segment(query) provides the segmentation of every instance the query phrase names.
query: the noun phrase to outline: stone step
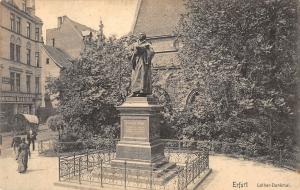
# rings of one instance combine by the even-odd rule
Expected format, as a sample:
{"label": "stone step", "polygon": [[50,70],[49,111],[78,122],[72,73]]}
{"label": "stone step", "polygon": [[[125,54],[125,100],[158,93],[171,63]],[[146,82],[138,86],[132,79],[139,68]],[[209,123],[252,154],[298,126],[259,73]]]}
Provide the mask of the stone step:
{"label": "stone step", "polygon": [[[127,178],[130,182],[149,183],[149,182],[151,175],[153,179],[156,183],[165,184],[175,176],[180,168],[173,163],[166,163],[160,168],[157,169],[158,173],[154,171],[155,172],[151,172],[147,170],[128,170],[127,173]],[[103,178],[110,180],[123,181],[124,179],[124,170],[120,169],[110,168],[105,168],[103,171]],[[100,174],[100,169],[99,169],[92,171],[91,174],[85,173],[81,174],[84,175],[91,175],[98,178]]]}
{"label": "stone step", "polygon": [[168,172],[168,170],[172,170],[176,168],[176,164],[174,163],[166,163],[162,165],[158,168],[155,168],[154,171],[155,175],[158,177],[162,176],[164,173]]}

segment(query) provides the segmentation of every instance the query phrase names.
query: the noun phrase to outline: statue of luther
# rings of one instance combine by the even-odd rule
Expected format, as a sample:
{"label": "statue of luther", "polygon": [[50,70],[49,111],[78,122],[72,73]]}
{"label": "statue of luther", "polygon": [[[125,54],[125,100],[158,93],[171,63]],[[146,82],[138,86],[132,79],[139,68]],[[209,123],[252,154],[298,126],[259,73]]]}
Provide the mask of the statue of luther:
{"label": "statue of luther", "polygon": [[142,33],[140,33],[138,41],[134,44],[133,53],[131,59],[132,68],[131,87],[131,95],[129,96],[146,96],[152,94],[152,90],[151,69],[151,61],[154,55],[154,51],[151,47],[151,43],[146,40],[146,34]]}

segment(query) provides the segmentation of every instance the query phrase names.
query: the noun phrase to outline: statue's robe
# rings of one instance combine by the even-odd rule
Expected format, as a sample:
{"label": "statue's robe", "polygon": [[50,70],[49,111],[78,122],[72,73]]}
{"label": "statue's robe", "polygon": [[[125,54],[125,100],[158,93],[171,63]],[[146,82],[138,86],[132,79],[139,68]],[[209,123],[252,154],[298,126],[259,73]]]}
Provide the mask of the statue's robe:
{"label": "statue's robe", "polygon": [[152,90],[151,69],[151,61],[154,55],[154,51],[153,50],[150,46],[151,44],[146,41],[142,42],[138,42],[135,46],[135,50],[132,57],[131,61],[132,65],[132,71],[131,88],[131,92],[136,94],[147,95],[152,94]]}

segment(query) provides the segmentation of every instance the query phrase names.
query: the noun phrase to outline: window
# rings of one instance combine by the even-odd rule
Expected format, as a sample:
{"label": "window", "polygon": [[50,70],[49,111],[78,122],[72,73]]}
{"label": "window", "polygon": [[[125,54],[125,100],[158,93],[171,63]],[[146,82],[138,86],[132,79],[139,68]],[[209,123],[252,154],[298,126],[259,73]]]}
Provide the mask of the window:
{"label": "window", "polygon": [[41,78],[37,77],[35,79],[35,93],[40,93],[40,79]]}
{"label": "window", "polygon": [[31,23],[27,22],[27,28],[26,26],[27,30],[27,37],[30,38],[31,36]]}
{"label": "window", "polygon": [[29,75],[26,76],[26,80],[27,92],[30,93],[31,91],[31,85],[30,87],[31,80],[31,76]]}
{"label": "window", "polygon": [[15,74],[16,73],[12,72],[10,74],[10,81],[11,91],[14,91],[15,89]]}
{"label": "window", "polygon": [[32,64],[30,64],[31,60],[31,50],[29,49],[27,49],[27,64],[30,65]]}
{"label": "window", "polygon": [[21,46],[17,45],[16,46],[16,61],[19,62],[20,62],[20,57],[21,53],[20,55]]}
{"label": "window", "polygon": [[39,52],[36,52],[35,55],[35,63],[37,67],[40,67],[39,60]]}
{"label": "window", "polygon": [[16,73],[16,91],[19,92],[20,92],[20,74],[18,73]]}
{"label": "window", "polygon": [[39,28],[35,28],[35,39],[36,41],[40,41],[40,33],[39,35],[40,31],[39,33]]}
{"label": "window", "polygon": [[49,58],[46,58],[46,64],[49,64],[50,61]]}
{"label": "window", "polygon": [[22,9],[25,13],[26,11],[26,6],[27,8],[26,1],[27,0],[23,0],[22,5]]}
{"label": "window", "polygon": [[17,17],[16,24],[16,32],[20,34],[21,32],[21,18],[19,17]]}
{"label": "window", "polygon": [[15,60],[15,44],[11,43],[10,44],[10,58],[11,60]]}
{"label": "window", "polygon": [[13,14],[11,14],[11,30],[14,31],[15,31],[15,15]]}

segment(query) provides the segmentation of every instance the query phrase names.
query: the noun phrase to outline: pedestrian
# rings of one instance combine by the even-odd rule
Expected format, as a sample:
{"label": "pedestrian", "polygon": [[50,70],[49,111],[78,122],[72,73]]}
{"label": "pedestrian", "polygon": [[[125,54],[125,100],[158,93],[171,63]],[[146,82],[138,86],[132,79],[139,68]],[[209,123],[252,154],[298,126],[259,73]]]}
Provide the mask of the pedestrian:
{"label": "pedestrian", "polygon": [[16,158],[16,159],[18,162],[18,171],[19,173],[23,173],[27,171],[28,165],[28,159],[30,156],[30,150],[28,145],[25,140],[25,138],[22,138],[22,141],[18,149],[18,154]]}
{"label": "pedestrian", "polygon": [[32,145],[32,150],[35,151],[35,142],[37,135],[37,134],[36,130],[31,130],[32,132],[31,133],[31,137],[30,137]]}
{"label": "pedestrian", "polygon": [[30,148],[31,142],[31,136],[32,132],[31,127],[27,133],[27,140],[29,148]]}
{"label": "pedestrian", "polygon": [[14,153],[17,153],[19,147],[21,143],[21,137],[17,136],[14,136],[12,140],[11,147],[13,147]]}

